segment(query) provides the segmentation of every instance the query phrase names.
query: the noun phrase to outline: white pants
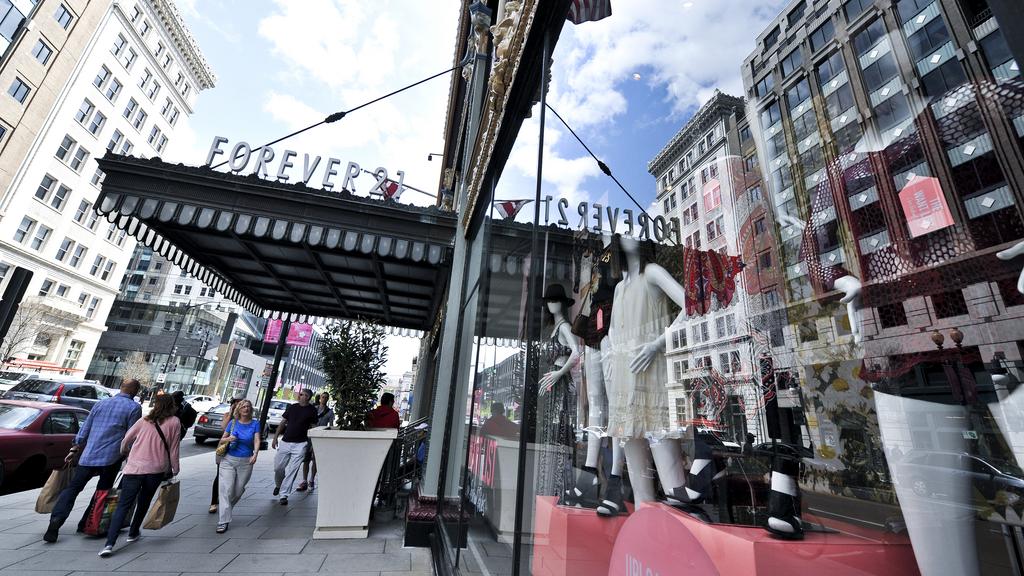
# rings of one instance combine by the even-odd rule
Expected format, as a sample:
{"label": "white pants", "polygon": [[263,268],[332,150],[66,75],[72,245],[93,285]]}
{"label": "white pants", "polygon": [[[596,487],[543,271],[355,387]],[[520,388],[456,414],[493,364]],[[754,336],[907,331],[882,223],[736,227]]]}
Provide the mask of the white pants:
{"label": "white pants", "polygon": [[286,498],[293,492],[295,483],[304,458],[307,447],[307,442],[293,443],[280,440],[275,459],[275,484],[280,487],[279,497]]}
{"label": "white pants", "polygon": [[218,511],[220,524],[230,523],[232,519],[232,510],[235,504],[241,499],[251,475],[253,468],[248,457],[237,457],[228,455],[223,457],[218,469],[219,479],[219,502]]}

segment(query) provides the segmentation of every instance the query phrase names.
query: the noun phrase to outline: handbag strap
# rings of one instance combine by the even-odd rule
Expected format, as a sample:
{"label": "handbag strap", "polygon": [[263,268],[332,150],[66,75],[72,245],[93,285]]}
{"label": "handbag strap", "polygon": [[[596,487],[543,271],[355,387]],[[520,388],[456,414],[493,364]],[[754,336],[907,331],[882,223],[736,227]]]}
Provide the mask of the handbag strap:
{"label": "handbag strap", "polygon": [[170,454],[169,445],[163,432],[159,424],[154,420],[152,421],[163,444],[166,452],[168,465],[168,472],[172,472],[173,468]]}

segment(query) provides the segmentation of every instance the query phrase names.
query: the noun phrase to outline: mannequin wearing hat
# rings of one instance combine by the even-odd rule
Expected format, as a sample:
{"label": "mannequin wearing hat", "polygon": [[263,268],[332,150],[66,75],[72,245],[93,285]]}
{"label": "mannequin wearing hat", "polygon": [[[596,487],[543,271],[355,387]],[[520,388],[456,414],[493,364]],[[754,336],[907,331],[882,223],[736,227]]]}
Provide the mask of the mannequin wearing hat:
{"label": "mannequin wearing hat", "polygon": [[[609,333],[610,353],[606,359],[610,363],[608,388],[609,400],[609,434],[623,444],[636,503],[653,501],[655,497],[653,478],[650,473],[652,456],[665,493],[671,495],[684,488],[686,479],[680,440],[669,436],[669,411],[666,385],[668,381],[667,365],[663,355],[665,348],[665,329],[671,322],[668,306],[668,298],[685,310],[685,290],[665,269],[655,263],[645,263],[637,240],[630,237],[621,237],[620,242],[625,262],[625,277],[615,288]],[[597,512],[603,516],[623,513],[607,496]],[[609,490],[615,486],[610,481]]]}
{"label": "mannequin wearing hat", "polygon": [[540,343],[539,358],[543,365],[554,367],[539,379],[540,398],[538,402],[537,423],[537,443],[544,447],[538,455],[538,469],[537,493],[547,495],[561,495],[572,482],[572,447],[575,441],[577,404],[575,383],[572,377],[572,369],[578,362],[581,352],[578,340],[572,333],[567,314],[574,302],[561,284],[550,284],[542,297],[546,309],[550,315],[553,327],[548,340]]}

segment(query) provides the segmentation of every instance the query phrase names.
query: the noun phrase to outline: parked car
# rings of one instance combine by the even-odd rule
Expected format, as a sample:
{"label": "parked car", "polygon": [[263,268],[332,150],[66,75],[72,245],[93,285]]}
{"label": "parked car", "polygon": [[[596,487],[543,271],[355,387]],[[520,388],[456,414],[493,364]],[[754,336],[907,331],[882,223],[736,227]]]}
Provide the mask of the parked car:
{"label": "parked car", "polygon": [[268,414],[268,431],[272,432],[276,431],[277,426],[281,423],[283,414],[289,405],[296,403],[296,401],[290,400],[272,400]]}
{"label": "parked car", "polygon": [[[200,415],[192,429],[196,444],[203,444],[209,439],[219,439],[222,435],[221,423],[227,412],[230,405],[227,403],[222,403],[212,409]],[[253,419],[259,419],[259,414],[258,410],[254,410]]]}
{"label": "parked car", "polygon": [[13,371],[6,371],[4,372],[0,372],[0,393],[5,393],[17,384],[24,380],[31,378],[38,378],[41,376],[37,373]]}
{"label": "parked car", "polygon": [[61,466],[79,429],[89,415],[87,410],[55,403],[15,400],[0,400],[0,487],[15,479],[37,482],[44,480],[48,472]]}
{"label": "parked car", "polygon": [[185,401],[190,404],[195,411],[200,414],[211,410],[219,405],[220,401],[208,395],[189,395],[184,398]]}
{"label": "parked car", "polygon": [[902,475],[895,480],[902,484],[908,484],[910,488],[917,496],[926,497],[953,493],[960,480],[966,479],[972,487],[988,500],[994,499],[997,492],[1004,491],[1015,499],[1024,498],[1024,471],[1014,463],[963,453],[924,450],[908,453],[902,466]]}
{"label": "parked car", "polygon": [[808,447],[779,442],[774,445],[770,442],[765,442],[753,446],[754,455],[767,456],[771,456],[777,448],[780,455],[798,458],[814,458],[814,453],[812,449]]}
{"label": "parked car", "polygon": [[11,400],[24,400],[56,403],[83,408],[89,411],[98,402],[112,395],[109,390],[94,381],[84,380],[61,380],[41,378],[35,378],[22,381],[13,387],[4,394],[3,398]]}

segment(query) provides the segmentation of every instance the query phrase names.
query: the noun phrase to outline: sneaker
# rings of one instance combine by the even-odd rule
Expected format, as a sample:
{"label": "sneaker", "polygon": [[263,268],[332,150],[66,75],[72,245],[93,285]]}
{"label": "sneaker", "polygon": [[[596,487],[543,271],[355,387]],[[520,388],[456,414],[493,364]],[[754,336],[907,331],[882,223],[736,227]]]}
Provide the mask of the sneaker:
{"label": "sneaker", "polygon": [[308,490],[308,486],[307,482],[303,481],[299,485],[296,490],[296,491],[301,492]]}
{"label": "sneaker", "polygon": [[275,487],[272,494],[273,494],[274,497],[278,496],[280,492],[280,486],[275,486]]}
{"label": "sneaker", "polygon": [[209,508],[208,513],[212,514],[217,513],[218,509],[218,505],[216,504],[212,504]]}
{"label": "sneaker", "polygon": [[60,524],[52,521],[49,524],[47,529],[43,536],[44,541],[49,543],[53,543],[57,541]]}
{"label": "sneaker", "polygon": [[127,542],[134,542],[140,539],[141,538],[141,534],[134,534],[136,535],[129,534],[126,539]]}
{"label": "sneaker", "polygon": [[284,506],[288,505],[288,498],[286,497],[282,497],[279,501],[282,506]]}
{"label": "sneaker", "polygon": [[227,531],[229,526],[226,522],[222,524],[218,524],[216,529],[216,533],[221,534]]}
{"label": "sneaker", "polygon": [[113,546],[109,545],[106,545],[98,554],[98,556],[105,558],[110,556],[111,555],[113,550]]}

